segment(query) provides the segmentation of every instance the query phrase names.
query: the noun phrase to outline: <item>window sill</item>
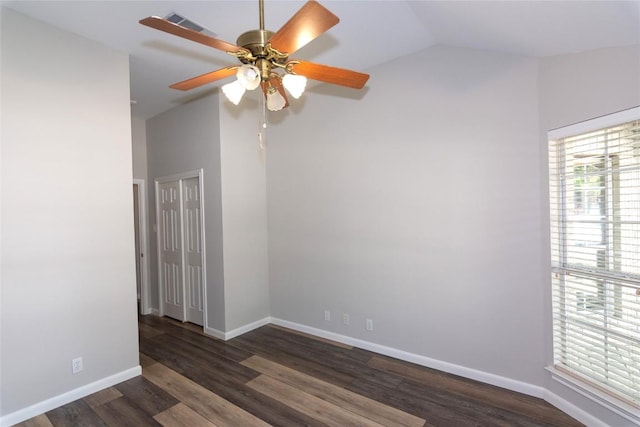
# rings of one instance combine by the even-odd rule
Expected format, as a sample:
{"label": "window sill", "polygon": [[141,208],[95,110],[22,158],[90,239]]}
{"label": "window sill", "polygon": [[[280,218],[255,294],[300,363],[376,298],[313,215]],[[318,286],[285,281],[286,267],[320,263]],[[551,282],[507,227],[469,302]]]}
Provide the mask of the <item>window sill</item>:
{"label": "window sill", "polygon": [[551,374],[553,379],[572,390],[602,406],[622,417],[629,420],[635,424],[640,425],[640,411],[635,407],[606,393],[605,393],[573,376],[566,373],[552,366],[546,368]]}

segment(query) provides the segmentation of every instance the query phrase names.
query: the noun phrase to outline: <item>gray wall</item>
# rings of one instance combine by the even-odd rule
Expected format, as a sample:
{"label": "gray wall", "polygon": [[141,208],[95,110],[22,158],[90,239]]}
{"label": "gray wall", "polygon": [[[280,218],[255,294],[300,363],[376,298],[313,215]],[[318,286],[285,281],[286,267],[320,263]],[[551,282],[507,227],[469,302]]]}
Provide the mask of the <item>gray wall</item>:
{"label": "gray wall", "polygon": [[147,159],[146,136],[146,121],[138,118],[132,117],[131,121],[132,127],[132,150],[133,172],[133,178],[147,180]]}
{"label": "gray wall", "polygon": [[269,315],[268,257],[266,203],[265,151],[260,148],[257,136],[259,123],[257,119],[260,115],[257,109],[257,100],[261,93],[257,91],[246,93],[239,108],[235,106],[221,96],[220,115],[222,198],[223,221],[225,298],[226,314],[226,332],[231,332],[256,322],[264,321]]}
{"label": "gray wall", "polygon": [[223,263],[222,246],[222,219],[220,163],[219,110],[217,95],[198,99],[147,120],[147,148],[148,168],[149,230],[150,250],[149,248],[151,305],[159,309],[157,250],[157,234],[154,230],[156,219],[154,179],[172,175],[203,168],[203,178],[206,250],[206,291],[208,315],[204,325],[224,331],[225,320]]}
{"label": "gray wall", "polygon": [[[536,386],[543,385],[544,349],[543,291],[540,270],[542,252],[540,214],[543,201],[540,188],[542,155],[538,142],[538,117],[537,62],[531,59],[472,50],[437,47],[372,69],[366,95],[360,101],[308,93],[303,113],[285,122],[272,133],[267,170],[271,303],[272,316],[367,341]],[[365,318],[374,320],[374,332],[365,331]],[[331,310],[334,320],[325,323],[323,310]],[[342,313],[350,313],[350,326],[342,325]]]}
{"label": "gray wall", "polygon": [[[2,148],[1,365],[0,392],[2,423],[18,422],[17,417],[35,415],[27,409],[35,403],[43,411],[125,379],[139,373],[133,216],[128,61],[127,55],[2,8],[1,138]],[[80,356],[84,358],[84,371],[73,376],[70,360]]]}
{"label": "gray wall", "polygon": [[[585,53],[546,58],[540,62],[540,110],[541,150],[547,150],[547,131],[640,105],[640,47],[635,47],[604,49]],[[609,425],[614,426],[628,425],[629,421],[603,410],[600,406],[569,390],[549,377],[544,388],[590,413],[594,414]],[[550,246],[548,233],[543,233],[544,262],[541,269],[544,273],[545,304],[543,317],[545,321],[545,361],[547,365],[553,365],[553,355],[551,297],[548,279],[551,274],[548,259]],[[548,229],[549,224],[548,203],[547,164],[546,157],[542,165],[544,179],[541,184],[545,202],[541,214],[544,230]]]}

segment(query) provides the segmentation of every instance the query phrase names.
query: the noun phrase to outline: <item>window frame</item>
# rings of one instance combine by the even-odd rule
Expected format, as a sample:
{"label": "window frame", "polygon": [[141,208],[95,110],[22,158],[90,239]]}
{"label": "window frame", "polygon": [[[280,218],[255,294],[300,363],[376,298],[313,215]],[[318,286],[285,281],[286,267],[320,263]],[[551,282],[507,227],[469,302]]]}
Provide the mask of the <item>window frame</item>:
{"label": "window frame", "polygon": [[[546,368],[551,374],[554,380],[609,409],[615,413],[640,425],[640,412],[635,404],[631,404],[600,387],[596,384],[585,380],[560,366],[555,367],[556,359],[555,351],[556,343],[556,321],[554,310],[551,310],[553,329],[552,334],[554,353],[553,363]],[[635,107],[630,109],[589,120],[549,131],[547,135],[548,144],[555,140],[561,139],[623,124],[640,119],[640,107]],[[566,230],[562,233],[561,245],[566,245],[567,236]],[[549,189],[549,197],[550,209],[554,202],[552,189]],[[557,270],[552,257],[549,257],[552,272]],[[568,206],[565,200],[560,211],[565,212]],[[547,162],[551,173],[552,161],[550,157]],[[552,216],[549,229],[551,232],[554,221]],[[550,281],[551,287],[556,286]],[[606,159],[607,164],[612,159]]]}

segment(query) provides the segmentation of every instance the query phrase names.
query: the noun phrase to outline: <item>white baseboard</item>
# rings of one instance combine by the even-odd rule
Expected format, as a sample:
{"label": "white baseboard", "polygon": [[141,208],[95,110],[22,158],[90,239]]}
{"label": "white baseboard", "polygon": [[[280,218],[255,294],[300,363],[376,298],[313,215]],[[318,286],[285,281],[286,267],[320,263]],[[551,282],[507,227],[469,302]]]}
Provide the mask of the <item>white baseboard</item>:
{"label": "white baseboard", "polygon": [[240,327],[225,333],[225,340],[229,340],[263,326],[271,323],[271,317],[266,317],[262,319]]}
{"label": "white baseboard", "polygon": [[141,366],[137,366],[72,390],[25,408],[9,414],[5,415],[0,418],[0,427],[7,427],[21,422],[89,395],[135,377],[141,375],[142,371]]}
{"label": "white baseboard", "polygon": [[228,332],[224,332],[213,328],[207,327],[204,329],[205,335],[206,334],[225,341],[229,340],[253,330],[271,323],[271,317],[266,317],[259,320],[242,326]]}
{"label": "white baseboard", "polygon": [[204,328],[204,332],[205,334],[221,340],[225,340],[225,332],[207,326],[205,327]]}
{"label": "white baseboard", "polygon": [[385,346],[354,338],[276,318],[271,318],[271,323],[288,328],[338,342],[371,351],[430,368],[486,383],[539,398],[543,398],[545,389],[528,383],[493,374],[458,365]]}

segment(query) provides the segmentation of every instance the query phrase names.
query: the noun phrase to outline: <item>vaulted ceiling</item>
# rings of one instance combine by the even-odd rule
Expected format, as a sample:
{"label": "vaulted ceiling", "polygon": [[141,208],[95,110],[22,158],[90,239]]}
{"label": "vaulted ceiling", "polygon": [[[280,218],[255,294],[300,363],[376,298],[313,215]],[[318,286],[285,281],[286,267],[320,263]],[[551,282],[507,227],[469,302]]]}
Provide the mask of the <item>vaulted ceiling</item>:
{"label": "vaulted ceiling", "polygon": [[[343,68],[365,71],[370,67],[438,44],[503,52],[512,54],[539,57],[579,52],[608,47],[640,44],[640,0],[621,1],[382,1],[321,0],[322,4],[338,16],[341,22],[296,53],[294,57]],[[1,5],[130,54],[132,113],[135,117],[148,118],[220,86],[220,81],[186,93],[168,89],[170,84],[229,65],[236,65],[235,58],[213,49],[140,25],[139,19],[153,15],[165,17],[174,11],[213,32],[217,38],[234,43],[242,32],[259,27],[258,0],[209,1],[49,1],[1,0]],[[305,2],[299,0],[285,1],[265,0],[265,27],[276,32]]]}

